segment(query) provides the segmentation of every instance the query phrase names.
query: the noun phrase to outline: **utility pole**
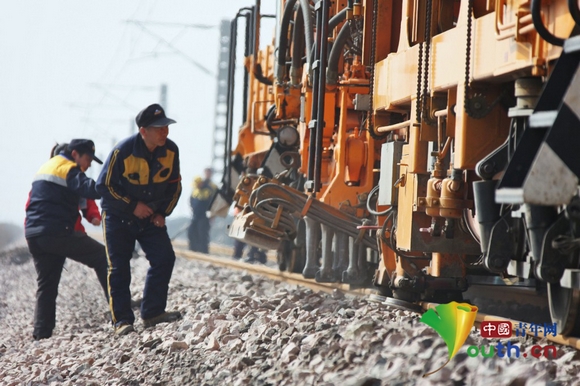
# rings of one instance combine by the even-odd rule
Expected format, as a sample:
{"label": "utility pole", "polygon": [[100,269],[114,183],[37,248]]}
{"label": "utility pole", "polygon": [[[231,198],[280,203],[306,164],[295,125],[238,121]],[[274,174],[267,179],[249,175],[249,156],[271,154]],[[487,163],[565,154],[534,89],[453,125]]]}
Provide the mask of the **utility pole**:
{"label": "utility pole", "polygon": [[167,85],[165,84],[161,84],[160,91],[160,104],[166,111],[167,109]]}

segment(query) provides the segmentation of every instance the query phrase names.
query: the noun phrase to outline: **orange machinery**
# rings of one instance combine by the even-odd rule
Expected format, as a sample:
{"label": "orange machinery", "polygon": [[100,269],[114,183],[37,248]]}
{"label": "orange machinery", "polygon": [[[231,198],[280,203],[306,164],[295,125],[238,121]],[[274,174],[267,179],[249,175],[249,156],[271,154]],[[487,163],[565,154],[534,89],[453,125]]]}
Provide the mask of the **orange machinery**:
{"label": "orange machinery", "polygon": [[259,48],[260,2],[240,13],[247,18],[250,43],[244,61],[246,77],[244,121],[237,134],[238,142],[226,171],[222,194],[242,209],[229,230],[232,236],[262,248],[277,250],[280,267],[320,281],[341,281],[355,286],[374,285],[384,294],[409,302],[424,300],[447,301],[458,299],[471,283],[515,280],[548,289],[552,318],[562,333],[580,334],[579,302],[578,181],[580,162],[570,144],[580,139],[576,72],[580,58],[580,43],[575,35],[580,15],[577,1],[471,0],[360,0],[337,1],[281,0],[279,4],[276,33],[271,44]]}

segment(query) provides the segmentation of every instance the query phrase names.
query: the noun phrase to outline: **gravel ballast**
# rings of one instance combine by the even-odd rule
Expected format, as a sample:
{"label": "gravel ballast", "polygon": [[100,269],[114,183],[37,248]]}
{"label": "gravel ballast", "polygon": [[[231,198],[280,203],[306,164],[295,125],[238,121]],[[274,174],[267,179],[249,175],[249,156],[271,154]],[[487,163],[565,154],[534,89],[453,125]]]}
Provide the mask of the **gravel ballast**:
{"label": "gravel ballast", "polygon": [[[8,259],[0,260],[0,384],[5,385],[296,385],[545,385],[580,385],[580,363],[576,349],[558,346],[558,358],[471,357],[466,354],[469,345],[485,346],[498,342],[484,340],[474,329],[461,350],[443,369],[425,378],[423,374],[436,369],[446,362],[448,353],[446,344],[432,328],[420,322],[418,315],[392,308],[360,298],[346,297],[340,293],[326,294],[276,282],[253,275],[178,258],[170,286],[168,310],[180,310],[184,317],[177,322],[146,329],[138,317],[135,327],[138,332],[117,338],[105,318],[107,306],[94,273],[83,266],[68,259],[62,276],[57,303],[57,325],[52,338],[35,342],[31,337],[36,286],[34,264],[30,261],[16,265]],[[140,297],[148,265],[144,256],[133,260],[132,296]],[[528,338],[512,338],[510,342],[526,352],[535,344],[550,344]]]}

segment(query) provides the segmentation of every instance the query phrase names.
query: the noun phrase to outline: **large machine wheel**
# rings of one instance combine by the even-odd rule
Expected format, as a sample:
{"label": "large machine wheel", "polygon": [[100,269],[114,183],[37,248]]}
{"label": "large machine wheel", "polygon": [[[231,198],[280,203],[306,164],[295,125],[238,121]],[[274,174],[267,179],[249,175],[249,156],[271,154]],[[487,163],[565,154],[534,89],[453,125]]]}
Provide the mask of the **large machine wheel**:
{"label": "large machine wheel", "polygon": [[277,252],[277,260],[280,271],[286,271],[296,273],[302,273],[306,260],[306,228],[304,220],[299,220],[297,224],[297,232],[295,240],[284,240]]}
{"label": "large machine wheel", "polygon": [[567,288],[563,287],[559,283],[553,284],[548,282],[548,299],[551,318],[553,323],[557,323],[558,333],[569,336],[580,337],[580,289]]}
{"label": "large machine wheel", "polygon": [[[577,285],[575,271],[567,272],[573,275],[569,281],[569,286],[564,287],[559,283],[547,283],[549,307],[551,318],[553,323],[557,323],[558,333],[569,336],[580,337],[580,290]],[[580,267],[580,251],[576,250],[569,254],[566,262],[564,263],[566,268],[576,270]],[[580,205],[577,200],[573,200],[566,208],[567,216],[572,217],[573,221],[579,221]],[[564,239],[559,242],[567,244]],[[551,227],[553,228],[558,224],[555,224]],[[566,224],[563,228],[566,229]]]}

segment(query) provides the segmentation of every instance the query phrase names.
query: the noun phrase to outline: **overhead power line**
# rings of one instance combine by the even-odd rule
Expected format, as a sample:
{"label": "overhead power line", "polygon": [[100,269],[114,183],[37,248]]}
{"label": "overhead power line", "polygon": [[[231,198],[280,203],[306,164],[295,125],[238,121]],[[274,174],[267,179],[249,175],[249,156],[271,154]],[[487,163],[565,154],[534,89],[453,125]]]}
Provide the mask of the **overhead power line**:
{"label": "overhead power line", "polygon": [[[206,74],[215,77],[215,74],[204,66],[192,58],[176,47],[171,43],[161,36],[155,33],[145,26],[143,22],[138,21],[134,20],[127,20],[127,22],[139,26],[142,30],[158,40],[170,49],[175,53],[181,56],[200,70]],[[148,25],[152,22],[147,22]]]}
{"label": "overhead power line", "polygon": [[93,87],[100,89],[103,92],[104,96],[107,96],[115,100],[116,100],[122,105],[128,109],[132,111],[134,111],[138,109],[137,107],[132,105],[129,103],[124,99],[119,97],[113,93],[109,91],[108,87],[102,85],[97,83],[91,83],[90,86]]}
{"label": "overhead power line", "polygon": [[151,25],[156,25],[172,27],[182,27],[200,29],[214,29],[218,27],[214,25],[192,24],[181,23],[165,22],[146,21],[132,20],[126,20],[127,23],[139,24],[142,25],[146,24]]}
{"label": "overhead power line", "polygon": [[91,82],[88,86],[101,88],[104,87],[111,89],[111,88],[122,89],[132,89],[150,91],[154,91],[158,90],[158,86],[149,86],[129,85],[117,84],[105,83]]}

